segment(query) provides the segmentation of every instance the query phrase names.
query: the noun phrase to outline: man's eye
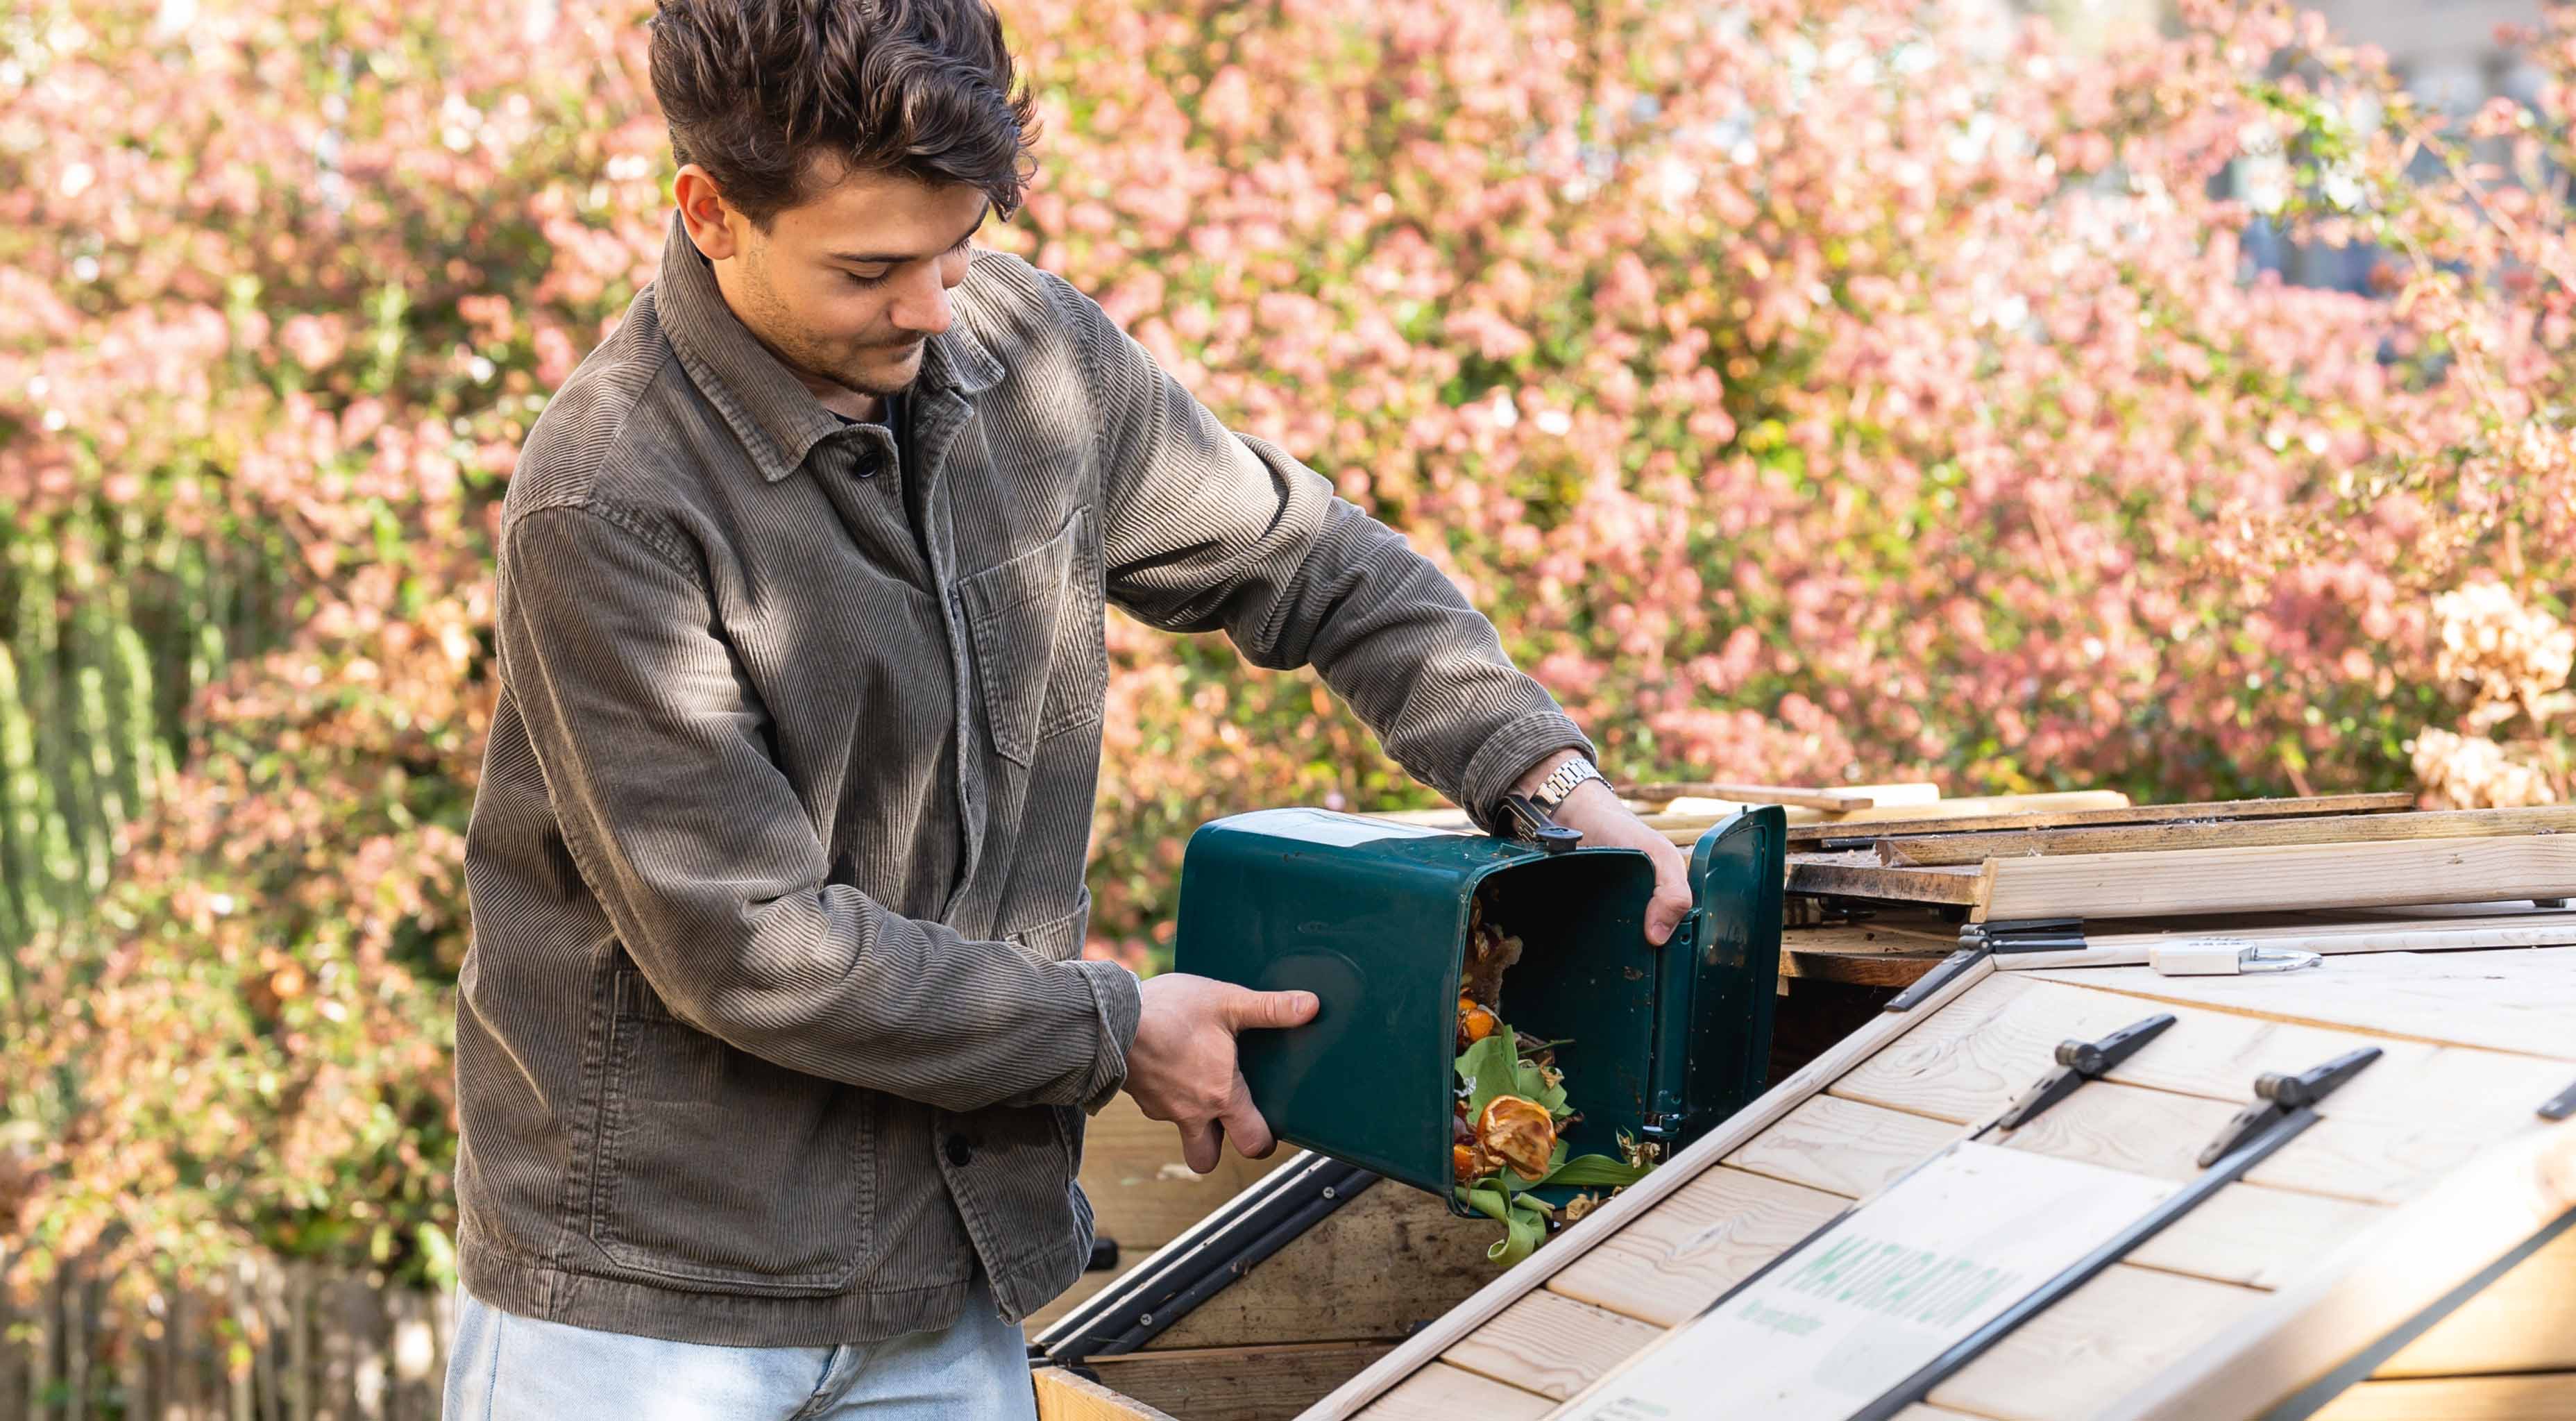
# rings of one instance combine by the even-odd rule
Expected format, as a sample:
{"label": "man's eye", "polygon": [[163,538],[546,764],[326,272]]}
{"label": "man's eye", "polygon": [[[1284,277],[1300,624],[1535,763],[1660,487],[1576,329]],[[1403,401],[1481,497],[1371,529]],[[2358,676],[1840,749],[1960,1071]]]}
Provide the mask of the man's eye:
{"label": "man's eye", "polygon": [[845,271],[844,275],[853,285],[864,288],[880,287],[887,279],[885,273],[871,276]]}

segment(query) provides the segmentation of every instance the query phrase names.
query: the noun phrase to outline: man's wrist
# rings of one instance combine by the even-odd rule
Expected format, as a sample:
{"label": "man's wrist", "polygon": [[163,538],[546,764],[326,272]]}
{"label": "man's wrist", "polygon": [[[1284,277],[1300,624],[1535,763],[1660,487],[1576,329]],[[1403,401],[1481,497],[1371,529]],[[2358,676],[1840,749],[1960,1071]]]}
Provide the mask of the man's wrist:
{"label": "man's wrist", "polygon": [[1511,792],[1527,797],[1533,795],[1559,767],[1571,761],[1587,758],[1581,749],[1568,747],[1554,751],[1543,757],[1515,780]]}

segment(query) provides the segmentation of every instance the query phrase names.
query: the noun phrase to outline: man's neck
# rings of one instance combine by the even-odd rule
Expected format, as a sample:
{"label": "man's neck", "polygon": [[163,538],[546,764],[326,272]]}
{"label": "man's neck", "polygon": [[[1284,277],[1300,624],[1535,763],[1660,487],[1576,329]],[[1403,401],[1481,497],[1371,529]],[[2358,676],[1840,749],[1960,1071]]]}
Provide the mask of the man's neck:
{"label": "man's neck", "polygon": [[858,391],[799,372],[799,378],[825,408],[845,418],[862,422],[883,422],[886,417],[886,402],[883,397]]}

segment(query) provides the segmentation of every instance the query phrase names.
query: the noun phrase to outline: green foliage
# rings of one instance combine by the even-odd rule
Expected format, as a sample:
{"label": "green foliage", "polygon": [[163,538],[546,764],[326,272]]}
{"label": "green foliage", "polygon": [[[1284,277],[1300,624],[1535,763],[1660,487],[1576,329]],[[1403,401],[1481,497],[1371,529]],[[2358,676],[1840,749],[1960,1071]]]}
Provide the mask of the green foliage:
{"label": "green foliage", "polygon": [[[2576,265],[2551,184],[2569,168],[2570,17],[2531,44],[2542,97],[2450,129],[2279,5],[2188,6],[2178,34],[2088,56],[1987,12],[1869,0],[1721,8],[1631,0],[1319,0],[1290,7],[1016,0],[1003,8],[1045,125],[1030,205],[992,238],[1089,290],[1224,419],[1304,457],[1454,575],[1602,744],[1613,774],[1809,781],[1933,777],[1964,793],[2104,784],[2164,798],[2417,784],[2442,803],[2516,803],[2568,795],[2566,584],[2576,575]],[[33,1180],[0,1230],[14,1256],[148,1255],[184,1281],[254,1246],[419,1280],[443,1275],[455,1230],[449,1045],[469,930],[462,850],[493,701],[489,527],[516,451],[546,401],[649,277],[664,234],[670,158],[645,82],[643,0],[454,0],[437,8],[254,0],[30,0],[0,23],[0,679],[0,1176]],[[1094,950],[1150,967],[1167,941],[1182,841],[1204,819],[1268,803],[1395,809],[1429,802],[1313,677],[1251,671],[1219,639],[1162,637],[1118,619],[1093,867]],[[2371,244],[2386,290],[2345,296],[2247,278],[2241,242],[2257,208],[2301,240]]]}

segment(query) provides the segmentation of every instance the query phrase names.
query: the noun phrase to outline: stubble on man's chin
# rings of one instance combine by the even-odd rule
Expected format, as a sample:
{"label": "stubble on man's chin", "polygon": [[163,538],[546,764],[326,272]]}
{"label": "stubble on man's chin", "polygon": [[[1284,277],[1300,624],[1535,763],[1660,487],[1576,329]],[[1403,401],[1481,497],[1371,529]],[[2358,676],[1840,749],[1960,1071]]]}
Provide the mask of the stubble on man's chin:
{"label": "stubble on man's chin", "polygon": [[910,372],[893,382],[836,358],[838,353],[819,348],[796,333],[793,312],[771,281],[764,250],[754,250],[743,266],[745,295],[767,333],[755,327],[752,333],[779,359],[803,377],[830,382],[858,394],[881,399],[904,395],[917,380],[921,367],[921,356],[912,357]]}
{"label": "stubble on man's chin", "polygon": [[857,393],[881,399],[892,398],[906,394],[918,380],[920,366],[917,359],[912,365],[911,372],[897,381],[889,382],[881,378],[871,378],[862,371],[828,372],[826,377]]}

